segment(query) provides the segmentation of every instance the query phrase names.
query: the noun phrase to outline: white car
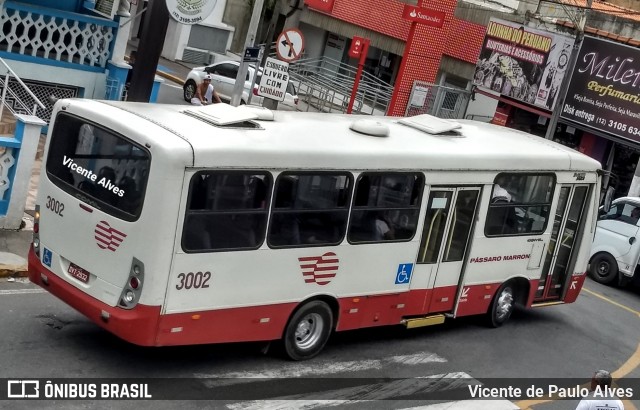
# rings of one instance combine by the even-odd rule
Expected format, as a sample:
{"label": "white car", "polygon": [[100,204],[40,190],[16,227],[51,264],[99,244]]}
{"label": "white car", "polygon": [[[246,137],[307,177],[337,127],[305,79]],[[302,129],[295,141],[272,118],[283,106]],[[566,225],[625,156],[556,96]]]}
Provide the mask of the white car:
{"label": "white car", "polygon": [[608,212],[604,212],[601,206],[591,252],[589,271],[593,279],[600,283],[607,284],[624,284],[633,278],[640,260],[640,197],[624,197],[614,200]]}
{"label": "white car", "polygon": [[[235,61],[224,61],[202,67],[193,68],[189,73],[183,87],[185,101],[190,102],[194,95],[196,90],[197,84],[201,84],[205,75],[209,74],[212,78],[211,82],[220,98],[225,101],[230,102],[240,63]],[[287,90],[284,101],[279,103],[279,107],[283,107],[296,110],[298,99],[294,85],[290,81],[287,86]],[[241,104],[247,104],[252,81],[255,70],[255,65],[249,65],[243,91],[241,97]],[[253,105],[262,105],[263,97],[257,95],[258,84],[262,74],[262,68],[259,68],[257,77],[250,103]]]}

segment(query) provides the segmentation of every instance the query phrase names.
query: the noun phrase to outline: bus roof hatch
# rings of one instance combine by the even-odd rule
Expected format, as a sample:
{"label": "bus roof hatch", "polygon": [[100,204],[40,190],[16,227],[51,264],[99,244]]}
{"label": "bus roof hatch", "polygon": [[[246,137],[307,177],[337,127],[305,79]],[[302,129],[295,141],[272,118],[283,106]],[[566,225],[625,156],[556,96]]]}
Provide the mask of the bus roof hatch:
{"label": "bus roof hatch", "polygon": [[259,115],[249,110],[240,109],[226,104],[221,103],[219,104],[213,104],[184,110],[183,113],[202,120],[217,126],[224,126],[238,124],[257,119]]}
{"label": "bus roof hatch", "polygon": [[404,118],[399,120],[398,123],[414,128],[427,133],[436,135],[446,133],[462,127],[457,122],[440,118],[426,114],[425,114]]}

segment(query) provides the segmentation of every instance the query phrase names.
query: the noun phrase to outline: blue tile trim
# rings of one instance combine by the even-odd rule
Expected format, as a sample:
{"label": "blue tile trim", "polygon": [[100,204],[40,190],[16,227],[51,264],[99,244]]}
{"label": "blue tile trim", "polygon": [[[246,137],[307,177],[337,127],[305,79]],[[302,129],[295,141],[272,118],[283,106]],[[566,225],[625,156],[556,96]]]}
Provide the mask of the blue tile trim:
{"label": "blue tile trim", "polygon": [[6,137],[0,136],[0,146],[3,147],[16,148],[20,148],[21,146],[21,141],[16,138],[12,137]]}
{"label": "blue tile trim", "polygon": [[8,52],[4,51],[0,51],[0,57],[9,60],[13,60],[36,64],[46,65],[64,68],[93,72],[105,73],[106,67],[81,65],[83,64],[65,62],[46,58],[29,56],[21,54]]}

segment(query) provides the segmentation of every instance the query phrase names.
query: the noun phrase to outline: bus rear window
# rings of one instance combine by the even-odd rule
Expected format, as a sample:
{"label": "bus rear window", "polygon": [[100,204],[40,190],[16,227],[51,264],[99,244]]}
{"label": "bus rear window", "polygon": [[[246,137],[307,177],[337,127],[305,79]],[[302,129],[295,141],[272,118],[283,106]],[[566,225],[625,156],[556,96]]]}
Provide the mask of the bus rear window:
{"label": "bus rear window", "polygon": [[56,186],[87,203],[121,219],[132,221],[138,218],[141,211],[150,164],[150,154],[146,149],[107,129],[68,114],[62,113],[57,116],[53,130],[46,165],[47,175]]}

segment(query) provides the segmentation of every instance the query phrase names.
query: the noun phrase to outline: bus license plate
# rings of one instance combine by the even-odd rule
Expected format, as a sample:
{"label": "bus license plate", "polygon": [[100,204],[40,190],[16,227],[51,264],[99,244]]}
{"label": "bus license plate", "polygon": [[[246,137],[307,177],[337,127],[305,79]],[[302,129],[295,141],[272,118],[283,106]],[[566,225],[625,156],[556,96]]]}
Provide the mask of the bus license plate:
{"label": "bus license plate", "polygon": [[70,275],[84,283],[88,283],[90,275],[90,273],[84,269],[72,263],[71,262],[68,268],[68,272]]}

